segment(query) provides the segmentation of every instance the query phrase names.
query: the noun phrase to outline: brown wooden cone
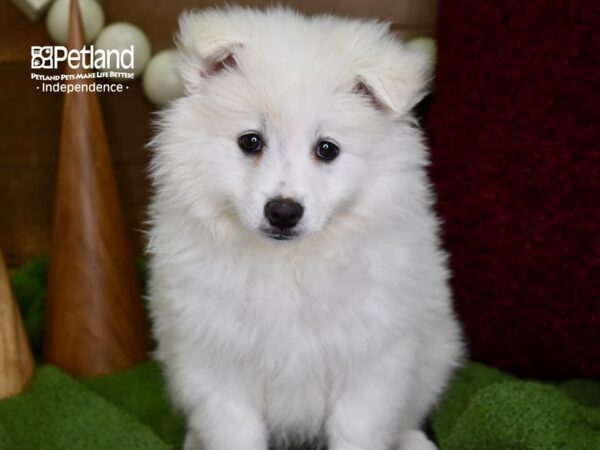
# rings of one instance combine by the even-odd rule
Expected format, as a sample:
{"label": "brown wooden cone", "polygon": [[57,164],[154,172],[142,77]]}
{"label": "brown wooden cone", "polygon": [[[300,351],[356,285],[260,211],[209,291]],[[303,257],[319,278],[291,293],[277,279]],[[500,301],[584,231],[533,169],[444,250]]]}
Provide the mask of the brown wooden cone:
{"label": "brown wooden cone", "polygon": [[34,372],[35,365],[32,353],[19,310],[11,289],[8,274],[2,253],[0,250],[0,399],[18,394],[25,389],[31,380]]}
{"label": "brown wooden cone", "polygon": [[[119,197],[97,95],[91,92],[65,93],[52,241],[52,246],[45,325],[44,355],[46,360],[76,376],[93,376],[107,374],[122,370],[146,359],[148,345],[146,317],[140,293],[139,282]],[[85,45],[77,2],[71,0],[69,47],[79,49]],[[71,70],[67,65],[66,74],[88,73],[84,69]],[[68,82],[75,84],[92,84],[93,78]]]}

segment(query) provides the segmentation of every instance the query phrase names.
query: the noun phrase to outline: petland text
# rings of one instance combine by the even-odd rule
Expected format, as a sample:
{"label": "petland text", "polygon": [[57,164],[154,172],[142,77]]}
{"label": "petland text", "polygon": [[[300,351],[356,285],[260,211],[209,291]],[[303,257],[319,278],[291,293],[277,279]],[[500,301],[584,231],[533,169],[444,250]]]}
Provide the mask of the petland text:
{"label": "petland text", "polygon": [[71,69],[104,70],[108,69],[113,70],[132,70],[134,67],[134,45],[127,49],[97,49],[93,45],[89,46],[85,46],[81,49],[73,49],[69,50],[64,46],[31,46],[31,69],[57,69],[60,63],[66,62]]}

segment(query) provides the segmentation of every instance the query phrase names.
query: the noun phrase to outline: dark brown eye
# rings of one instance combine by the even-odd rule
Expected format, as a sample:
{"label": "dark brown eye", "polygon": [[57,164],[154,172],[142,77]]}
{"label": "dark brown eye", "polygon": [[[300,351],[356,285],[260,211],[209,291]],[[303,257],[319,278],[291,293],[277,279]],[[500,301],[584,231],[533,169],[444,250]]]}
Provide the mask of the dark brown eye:
{"label": "dark brown eye", "polygon": [[252,132],[241,135],[238,140],[238,144],[240,148],[244,153],[249,154],[257,154],[262,150],[263,146],[262,137],[257,133]]}
{"label": "dark brown eye", "polygon": [[339,154],[339,147],[335,144],[329,141],[323,140],[318,143],[318,144],[315,150],[315,156],[320,160],[325,162],[329,162],[336,158]]}

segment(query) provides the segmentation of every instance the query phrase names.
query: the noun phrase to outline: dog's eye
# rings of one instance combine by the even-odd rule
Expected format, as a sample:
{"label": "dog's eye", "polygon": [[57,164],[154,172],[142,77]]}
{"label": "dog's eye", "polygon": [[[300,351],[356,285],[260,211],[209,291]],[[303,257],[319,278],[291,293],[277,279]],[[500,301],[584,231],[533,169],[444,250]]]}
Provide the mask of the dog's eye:
{"label": "dog's eye", "polygon": [[263,144],[261,136],[257,133],[252,132],[241,135],[238,140],[238,144],[240,148],[244,153],[249,154],[255,154],[260,152],[263,148]]}
{"label": "dog's eye", "polygon": [[339,147],[335,144],[329,141],[323,140],[318,143],[318,144],[315,150],[315,156],[320,160],[326,162],[332,161],[334,159],[339,155]]}

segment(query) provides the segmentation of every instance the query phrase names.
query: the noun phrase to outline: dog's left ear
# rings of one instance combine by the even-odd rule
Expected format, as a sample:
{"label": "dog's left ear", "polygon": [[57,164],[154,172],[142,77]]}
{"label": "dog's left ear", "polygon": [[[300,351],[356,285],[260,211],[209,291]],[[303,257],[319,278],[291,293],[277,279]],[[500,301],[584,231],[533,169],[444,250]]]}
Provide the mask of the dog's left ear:
{"label": "dog's left ear", "polygon": [[414,50],[409,50],[396,41],[390,39],[383,46],[372,52],[362,61],[357,69],[357,74],[354,90],[362,95],[369,95],[377,106],[396,115],[403,115],[408,112],[427,94],[430,83],[433,62],[427,54]]}
{"label": "dog's left ear", "polygon": [[180,73],[187,91],[192,92],[198,88],[206,79],[217,74],[225,69],[235,67],[236,63],[235,54],[242,46],[245,40],[243,22],[240,24],[236,14],[226,14],[217,9],[209,9],[198,12],[186,12],[179,18],[179,30],[176,37],[176,41],[181,54]]}

